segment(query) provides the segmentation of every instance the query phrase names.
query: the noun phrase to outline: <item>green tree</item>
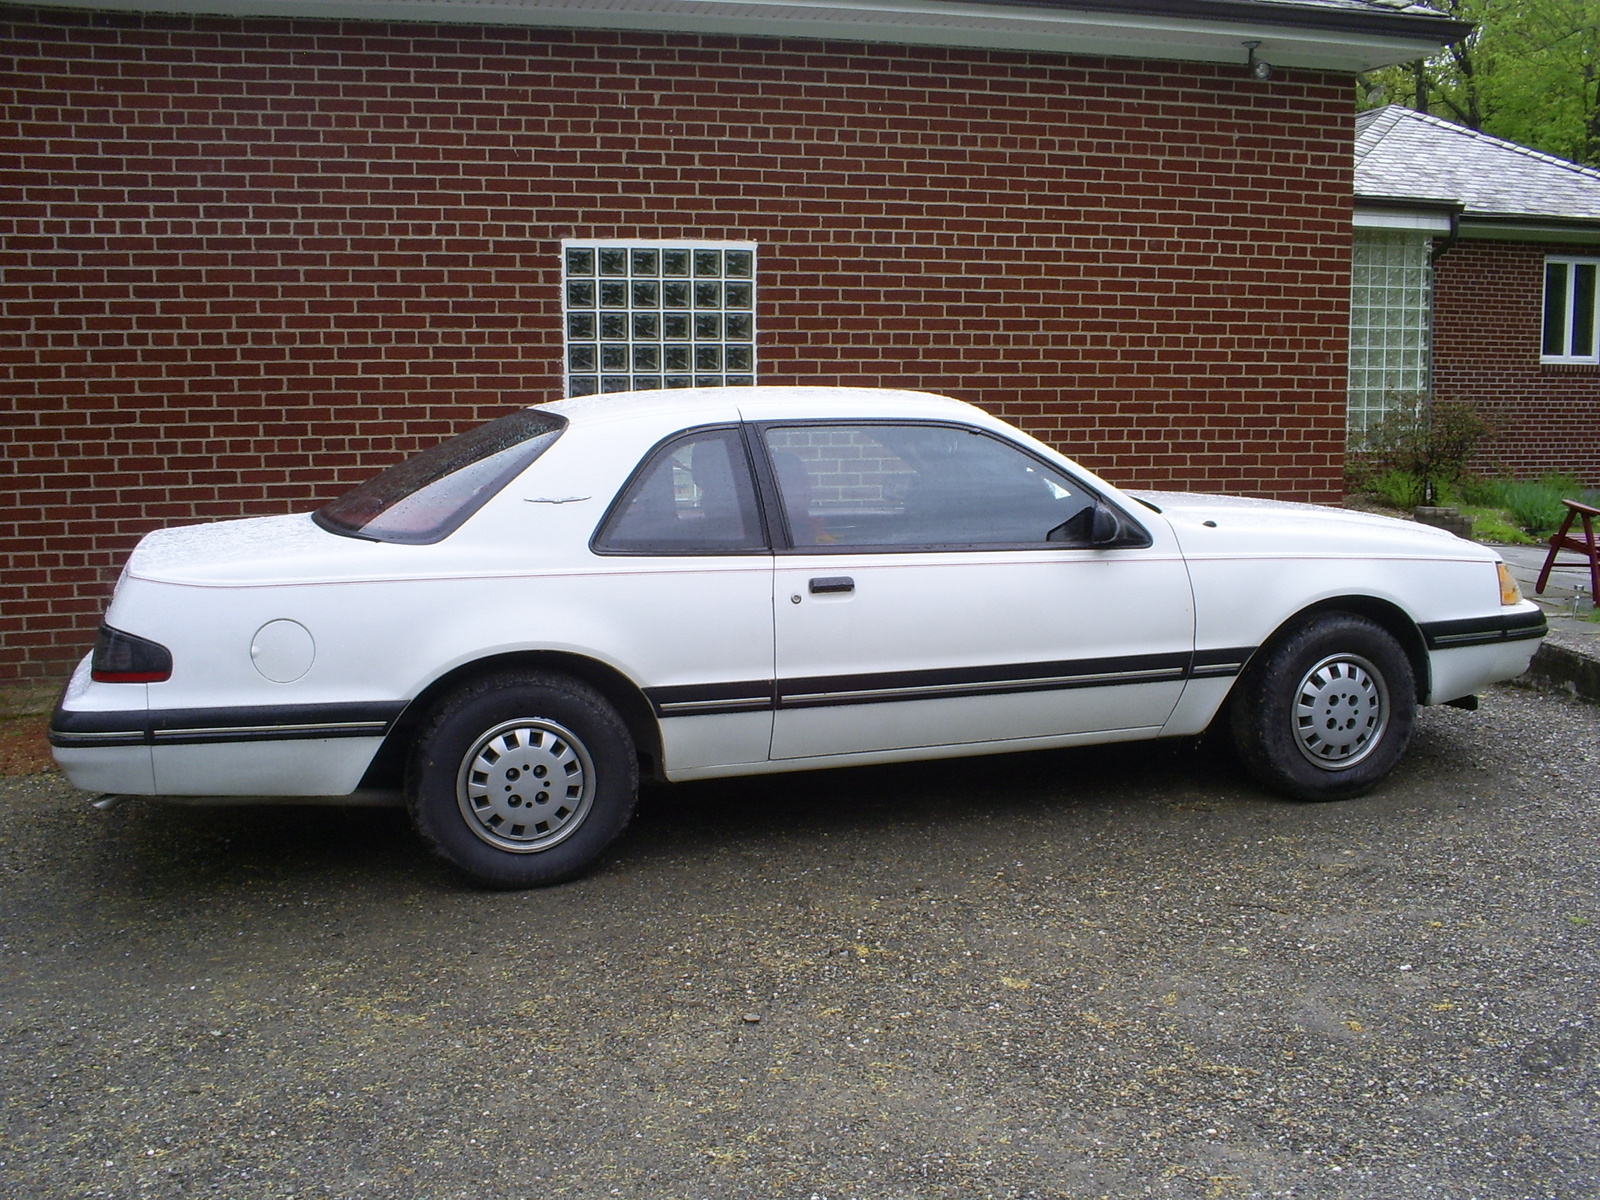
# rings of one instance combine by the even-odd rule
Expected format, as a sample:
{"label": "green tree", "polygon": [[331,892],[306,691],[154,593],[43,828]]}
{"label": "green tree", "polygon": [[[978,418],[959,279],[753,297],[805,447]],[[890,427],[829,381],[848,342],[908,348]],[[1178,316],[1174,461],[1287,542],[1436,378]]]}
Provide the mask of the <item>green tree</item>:
{"label": "green tree", "polygon": [[1589,165],[1600,165],[1600,5],[1593,0],[1435,0],[1434,7],[1477,26],[1472,36],[1426,60],[1370,73],[1359,80],[1363,106],[1397,102],[1510,141]]}

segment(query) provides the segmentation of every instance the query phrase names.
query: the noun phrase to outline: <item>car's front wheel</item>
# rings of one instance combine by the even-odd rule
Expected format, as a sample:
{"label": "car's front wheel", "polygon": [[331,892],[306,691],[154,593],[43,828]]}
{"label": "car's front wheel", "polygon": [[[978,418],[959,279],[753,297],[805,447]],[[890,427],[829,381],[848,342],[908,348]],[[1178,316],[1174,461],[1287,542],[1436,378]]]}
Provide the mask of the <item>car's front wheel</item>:
{"label": "car's front wheel", "polygon": [[1417,693],[1411,661],[1393,636],[1371,620],[1349,613],[1325,613],[1306,618],[1264,649],[1240,680],[1231,707],[1232,734],[1243,764],[1263,783],[1294,798],[1313,801],[1340,800],[1365,793],[1387,776],[1405,753],[1414,719]]}
{"label": "car's front wheel", "polygon": [[634,746],[625,723],[597,692],[579,681],[561,676],[517,672],[489,675],[456,691],[434,714],[418,740],[408,774],[408,801],[413,822],[427,844],[450,864],[483,884],[502,889],[542,886],[570,880],[593,863],[629,823],[635,803],[639,778]]}

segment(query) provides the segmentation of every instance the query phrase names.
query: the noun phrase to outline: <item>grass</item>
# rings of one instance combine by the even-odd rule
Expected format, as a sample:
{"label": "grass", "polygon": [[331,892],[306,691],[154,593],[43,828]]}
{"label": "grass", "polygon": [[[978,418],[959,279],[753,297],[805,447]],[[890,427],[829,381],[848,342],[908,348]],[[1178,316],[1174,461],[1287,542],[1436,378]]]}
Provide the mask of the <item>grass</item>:
{"label": "grass", "polygon": [[[1479,540],[1504,544],[1542,544],[1554,532],[1568,512],[1560,501],[1566,497],[1600,505],[1600,489],[1587,488],[1577,479],[1552,474],[1537,481],[1470,478],[1440,488],[1439,504],[1457,507],[1473,521],[1474,536]],[[1387,471],[1368,480],[1362,494],[1373,503],[1401,512],[1410,512],[1422,490],[1420,481],[1403,471]]]}
{"label": "grass", "polygon": [[1475,540],[1503,544],[1542,544],[1544,539],[1532,536],[1519,528],[1514,518],[1507,510],[1491,506],[1461,505],[1461,512],[1472,519]]}

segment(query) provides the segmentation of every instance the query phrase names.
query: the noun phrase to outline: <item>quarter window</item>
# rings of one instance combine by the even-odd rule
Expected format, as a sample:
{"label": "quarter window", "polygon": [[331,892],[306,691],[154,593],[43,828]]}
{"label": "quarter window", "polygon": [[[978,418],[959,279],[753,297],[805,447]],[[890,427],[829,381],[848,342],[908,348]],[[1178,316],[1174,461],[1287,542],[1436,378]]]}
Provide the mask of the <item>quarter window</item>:
{"label": "quarter window", "polygon": [[1600,259],[1548,258],[1545,263],[1543,332],[1541,361],[1548,363],[1600,363],[1600,331],[1597,327],[1597,275],[1600,271]]}
{"label": "quarter window", "polygon": [[596,550],[632,554],[723,554],[765,550],[766,545],[744,443],[736,429],[706,429],[686,435],[660,447],[635,475],[612,510],[595,542]]}
{"label": "quarter window", "polygon": [[756,247],[754,243],[594,241],[562,241],[567,396],[635,390],[753,385],[756,379],[755,300]]}

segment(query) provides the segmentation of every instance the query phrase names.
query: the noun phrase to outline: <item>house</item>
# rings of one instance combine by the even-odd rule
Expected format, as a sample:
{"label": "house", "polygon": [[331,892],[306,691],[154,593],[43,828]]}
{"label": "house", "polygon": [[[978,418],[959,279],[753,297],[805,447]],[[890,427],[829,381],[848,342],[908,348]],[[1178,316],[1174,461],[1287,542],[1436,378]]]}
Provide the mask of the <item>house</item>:
{"label": "house", "polygon": [[983,404],[1121,482],[1334,502],[1342,493],[1350,298],[1352,74],[1431,53],[1469,28],[1408,0],[907,0],[839,5],[766,0],[57,0],[49,8],[0,3],[8,190],[0,222],[0,369],[4,374],[0,678],[58,675],[88,644],[122,560],[139,535],[162,525],[307,509],[421,446],[511,408],[572,392],[719,382],[866,384],[926,388]]}
{"label": "house", "polygon": [[1390,396],[1429,390],[1441,397],[1472,401],[1496,431],[1479,465],[1526,478],[1557,472],[1600,485],[1600,338],[1596,278],[1600,268],[1600,173],[1400,106],[1363,111],[1357,121],[1352,313],[1350,422],[1357,433],[1381,415]]}

